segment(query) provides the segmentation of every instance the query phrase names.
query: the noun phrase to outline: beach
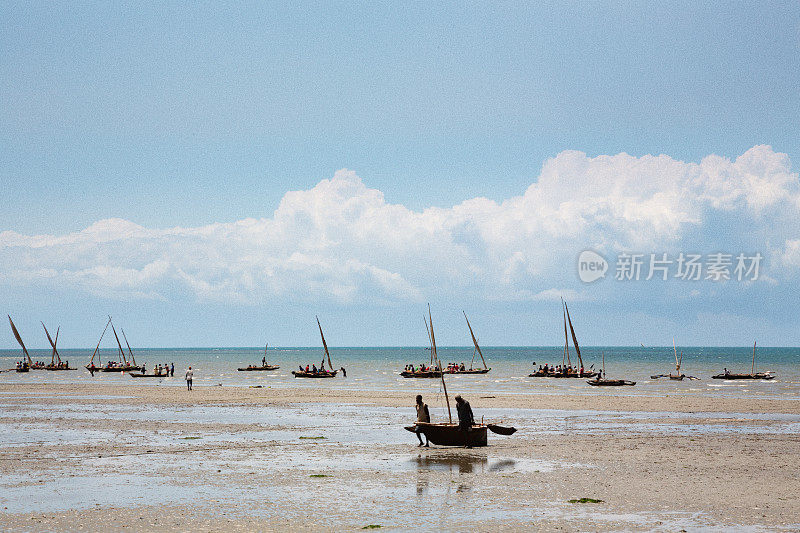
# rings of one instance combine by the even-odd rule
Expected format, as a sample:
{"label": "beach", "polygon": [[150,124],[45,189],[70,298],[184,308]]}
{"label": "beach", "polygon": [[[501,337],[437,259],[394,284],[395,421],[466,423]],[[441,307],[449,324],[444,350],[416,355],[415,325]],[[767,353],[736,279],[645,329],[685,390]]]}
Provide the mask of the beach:
{"label": "beach", "polygon": [[[800,527],[795,467],[800,459],[800,403],[795,399],[712,396],[686,391],[630,396],[616,389],[590,395],[477,393],[467,395],[477,418],[517,427],[515,436],[490,435],[486,448],[418,448],[416,436],[402,428],[413,422],[413,384],[409,392],[337,390],[323,384],[304,387],[197,386],[189,393],[179,377],[156,386],[93,382],[65,384],[0,383],[2,438],[0,461],[2,477],[0,528],[6,531],[85,530],[353,530],[373,526],[391,530],[682,530],[740,528],[747,530],[793,530]],[[446,420],[448,412],[430,397],[434,421]]]}

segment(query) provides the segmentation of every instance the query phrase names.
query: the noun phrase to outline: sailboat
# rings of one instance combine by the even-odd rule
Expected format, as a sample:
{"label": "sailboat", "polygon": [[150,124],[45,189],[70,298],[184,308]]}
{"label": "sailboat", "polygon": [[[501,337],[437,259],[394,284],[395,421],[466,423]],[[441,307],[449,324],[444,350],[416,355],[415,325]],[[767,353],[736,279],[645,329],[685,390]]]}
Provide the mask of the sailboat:
{"label": "sailboat", "polygon": [[[445,446],[463,446],[478,447],[487,446],[487,429],[499,434],[509,435],[514,433],[517,429],[510,427],[505,427],[492,424],[482,424],[473,423],[469,431],[465,432],[459,429],[459,424],[453,424],[452,413],[443,372],[440,376],[448,410],[449,423],[416,422],[414,426],[405,426],[406,430],[416,433],[418,430],[426,436],[427,440],[436,445]],[[440,365],[436,348],[432,318],[429,305],[429,314],[428,319],[430,327],[431,350],[436,362]]]}
{"label": "sailboat", "polygon": [[[561,365],[562,371],[558,372],[551,368],[544,370],[540,370],[530,374],[529,377],[579,378],[589,378],[597,376],[598,372],[584,370],[584,366],[579,346],[569,313],[567,304],[562,299],[562,314],[564,318],[564,330],[565,342]],[[567,330],[568,323],[576,354],[578,358],[579,368],[572,368],[569,352]]]}
{"label": "sailboat", "polygon": [[750,374],[737,374],[728,372],[726,369],[724,373],[712,376],[713,379],[736,380],[742,380],[747,379],[754,380],[758,379],[763,380],[771,380],[775,378],[775,375],[770,372],[763,372],[755,373],[755,362],[756,342],[754,342],[753,351],[752,365]]}
{"label": "sailboat", "polygon": [[[324,351],[320,368],[315,371],[313,370],[307,370],[292,371],[292,373],[295,377],[306,378],[334,378],[339,370],[334,370],[331,361],[328,348],[324,336],[318,317],[316,317],[323,345]],[[325,362],[327,356],[327,358],[329,369],[325,370]]]}
{"label": "sailboat", "polygon": [[107,365],[101,368],[101,372],[125,372],[140,371],[142,367],[136,364],[132,351],[130,353],[132,361],[129,361],[122,347],[114,326],[111,322],[112,331],[114,334],[118,347],[118,351],[119,363],[109,361]]}
{"label": "sailboat", "polygon": [[676,366],[676,373],[656,375],[651,376],[651,379],[658,379],[663,377],[667,377],[673,381],[682,381],[684,378],[692,380],[697,380],[701,379],[694,376],[687,376],[681,373],[681,368],[683,353],[682,351],[680,355],[680,359],[678,356],[674,338],[673,341],[673,347]]}
{"label": "sailboat", "polygon": [[[96,366],[94,363],[94,358],[98,353],[100,344],[109,324],[111,323],[111,318],[110,316],[107,322],[94,351],[91,357],[90,361],[85,367],[91,374],[93,376],[95,371],[100,371],[100,366]],[[101,361],[97,361],[102,365]]]}
{"label": "sailboat", "polygon": [[33,362],[24,344],[20,335],[11,318],[10,315],[7,315],[14,335],[21,347],[26,358],[22,363],[17,365],[16,372],[21,373],[29,372],[30,369],[38,369],[43,367]]}
{"label": "sailboat", "polygon": [[[595,379],[586,381],[587,383],[593,386],[631,386],[636,385],[636,382],[627,380],[619,379],[616,380],[602,379],[600,373],[598,373]],[[604,353],[603,351],[602,362],[602,375],[605,375],[604,357]]]}
{"label": "sailboat", "polygon": [[271,371],[276,370],[280,367],[276,365],[271,365],[266,362],[266,358],[268,346],[268,342],[265,346],[264,356],[263,361],[261,366],[255,366],[241,367],[236,370],[241,371]]}
{"label": "sailboat", "polygon": [[71,368],[68,366],[68,362],[62,362],[62,361],[56,347],[60,330],[60,325],[57,329],[55,340],[52,339],[44,323],[42,321],[42,325],[45,331],[48,340],[52,348],[51,363],[44,368],[51,371],[72,370],[76,370],[76,368]]}
{"label": "sailboat", "polygon": [[[469,369],[455,369],[446,370],[447,373],[454,374],[486,374],[492,369],[487,366],[478,343],[465,312],[462,310],[466,320],[474,346],[473,356]],[[473,366],[476,352],[480,357],[484,368],[473,368]]]}
{"label": "sailboat", "polygon": [[422,366],[419,368],[410,367],[413,369],[406,369],[399,374],[405,378],[440,378],[442,373],[441,368],[438,363],[434,358],[435,354],[433,347],[430,331],[427,318],[424,319],[426,329],[431,347],[426,349],[430,351],[430,362],[428,367]]}

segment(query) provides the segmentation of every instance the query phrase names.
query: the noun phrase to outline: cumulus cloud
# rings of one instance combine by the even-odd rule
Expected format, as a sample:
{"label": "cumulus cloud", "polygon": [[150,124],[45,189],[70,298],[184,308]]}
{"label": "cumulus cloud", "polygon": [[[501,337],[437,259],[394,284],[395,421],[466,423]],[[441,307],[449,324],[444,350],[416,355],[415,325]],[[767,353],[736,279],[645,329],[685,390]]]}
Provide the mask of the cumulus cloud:
{"label": "cumulus cloud", "polygon": [[[194,299],[204,301],[263,302],[278,298],[302,301],[321,298],[344,303],[378,301],[418,301],[444,293],[502,300],[542,300],[586,297],[576,286],[574,262],[578,252],[589,247],[602,252],[678,250],[691,235],[693,246],[706,246],[708,251],[784,243],[772,252],[774,265],[800,266],[800,231],[796,222],[800,209],[800,184],[787,156],[758,145],[732,161],[712,154],[698,163],[681,162],[665,155],[636,157],[626,154],[592,157],[568,150],[545,162],[540,175],[521,195],[498,202],[483,198],[470,199],[452,207],[416,211],[386,201],[381,191],[367,187],[353,171],[344,169],[308,190],[287,192],[271,217],[189,228],[153,229],[119,219],[101,220],[82,231],[63,235],[24,235],[10,231],[0,232],[0,284],[55,284],[114,298]],[[747,223],[747,234],[708,227],[711,221],[726,217]],[[706,242],[696,242],[700,233]]]}

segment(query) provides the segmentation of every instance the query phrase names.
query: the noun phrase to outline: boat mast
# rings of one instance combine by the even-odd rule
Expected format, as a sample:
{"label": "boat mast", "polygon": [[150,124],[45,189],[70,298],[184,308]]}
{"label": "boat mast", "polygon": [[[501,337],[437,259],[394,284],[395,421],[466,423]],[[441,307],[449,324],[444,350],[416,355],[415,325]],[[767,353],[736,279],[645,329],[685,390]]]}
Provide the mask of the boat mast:
{"label": "boat mast", "polygon": [[324,370],[325,358],[327,356],[329,366],[331,371],[333,371],[333,369],[327,345],[321,327],[318,317],[314,317],[317,319],[319,329],[321,336],[324,349],[324,352],[321,365]]}
{"label": "boat mast", "polygon": [[32,367],[33,366],[33,362],[22,340],[20,335],[17,330],[10,316],[11,315],[7,315],[14,335],[16,339],[21,346],[26,357],[27,357],[29,365]]}
{"label": "boat mast", "polygon": [[120,329],[123,334],[124,340],[126,340],[126,344],[134,367],[135,366],[136,366],[135,358],[130,346],[127,340],[126,336],[124,332],[124,329]]}
{"label": "boat mast", "polygon": [[432,322],[432,318],[430,309],[430,305],[428,303],[429,312],[430,332],[432,347],[432,354],[434,355],[440,371],[443,389],[447,403],[448,413],[450,424],[452,424],[452,415],[449,400],[444,379],[444,372],[440,370],[442,370],[440,361],[438,359],[438,353],[436,349],[435,337]]}
{"label": "boat mast", "polygon": [[266,357],[267,353],[268,343],[266,343],[265,345],[265,349],[264,356],[266,362]]}
{"label": "boat mast", "polygon": [[[680,375],[680,368],[681,364],[679,359],[678,358],[677,354],[675,340],[673,336],[673,345],[676,364],[676,369],[677,375]],[[681,354],[681,358],[682,360],[682,356]]]}
{"label": "boat mast", "polygon": [[751,373],[754,374],[755,360],[755,354],[756,346],[756,342],[754,341],[753,353],[752,366]]}
{"label": "boat mast", "polygon": [[112,323],[112,330],[115,336],[118,346],[119,352],[119,356],[120,354],[121,358],[120,362],[124,362],[125,366],[128,366],[128,362],[124,352],[121,346],[118,336]]}
{"label": "boat mast", "polygon": [[567,303],[564,303],[566,313],[573,342],[579,361],[580,367],[584,367],[581,356],[579,347],[573,327],[568,309]]}
{"label": "boat mast", "polygon": [[109,324],[111,323],[111,318],[109,315],[109,319],[103,331],[99,340],[98,341],[95,351],[94,351],[90,360],[90,365],[92,364],[93,360],[99,349],[100,344]]}
{"label": "boat mast", "polygon": [[433,367],[434,365],[434,356],[433,343],[431,339],[431,335],[430,330],[428,325],[428,321],[425,317],[424,320],[425,324],[427,335],[428,333],[430,348],[431,355],[430,358],[430,366]]}
{"label": "boat mast", "polygon": [[[42,321],[41,323],[44,329],[49,342],[53,350],[51,356],[51,366],[55,365],[55,359],[57,355],[56,342],[57,344],[58,333],[60,329],[60,325],[57,330],[56,341],[54,342],[50,336],[48,331],[46,327]],[[58,360],[60,364],[61,361],[59,355]]]}
{"label": "boat mast", "polygon": [[[567,362],[571,365],[568,346],[567,327],[566,312],[564,308],[562,307],[562,312],[564,316],[564,325],[565,345],[564,349],[565,355]],[[562,306],[564,306],[565,304],[562,297]],[[563,364],[563,357],[562,359],[562,366]]]}
{"label": "boat mast", "polygon": [[[475,337],[472,329],[468,319],[464,311],[462,309],[462,313],[464,313],[465,318],[467,322],[475,348],[480,356],[485,369],[488,368],[486,364],[477,340]],[[473,358],[474,360],[474,353]]]}

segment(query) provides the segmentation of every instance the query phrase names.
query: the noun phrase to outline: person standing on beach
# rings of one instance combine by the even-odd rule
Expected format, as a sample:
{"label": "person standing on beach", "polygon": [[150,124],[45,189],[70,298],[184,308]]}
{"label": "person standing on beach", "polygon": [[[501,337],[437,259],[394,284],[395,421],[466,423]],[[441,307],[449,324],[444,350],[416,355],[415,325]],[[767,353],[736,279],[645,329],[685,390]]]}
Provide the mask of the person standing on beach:
{"label": "person standing on beach", "polygon": [[469,433],[474,422],[474,416],[470,404],[459,395],[455,397],[457,411],[459,422],[459,431],[464,432],[464,436],[465,448],[472,448],[469,445]]}
{"label": "person standing on beach", "polygon": [[[430,416],[428,406],[423,402],[422,395],[416,395],[416,402],[417,422],[430,423]],[[423,446],[423,442],[421,436],[421,432],[418,425],[417,427],[416,434],[419,440],[419,446]],[[425,442],[424,446],[429,447],[428,437],[425,434]]]}
{"label": "person standing on beach", "polygon": [[191,391],[192,389],[193,373],[191,365],[186,372],[185,374],[185,378],[187,385],[187,390]]}
{"label": "person standing on beach", "polygon": [[170,374],[173,378],[174,376],[174,363],[175,362],[171,363]]}

